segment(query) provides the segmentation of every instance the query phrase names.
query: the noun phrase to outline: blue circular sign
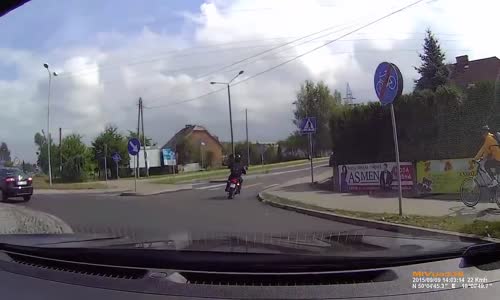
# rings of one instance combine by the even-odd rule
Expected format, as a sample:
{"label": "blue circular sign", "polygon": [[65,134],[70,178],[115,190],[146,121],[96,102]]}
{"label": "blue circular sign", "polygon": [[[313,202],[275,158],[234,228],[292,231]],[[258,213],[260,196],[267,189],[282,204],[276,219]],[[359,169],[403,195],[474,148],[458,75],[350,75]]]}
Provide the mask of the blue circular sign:
{"label": "blue circular sign", "polygon": [[140,150],[141,146],[140,141],[136,138],[130,138],[128,142],[128,150],[129,154],[134,156],[138,154]]}
{"label": "blue circular sign", "polygon": [[375,72],[374,79],[374,83],[375,91],[380,102],[384,105],[390,104],[401,95],[403,86],[403,81],[401,73],[396,65],[386,62],[381,62],[378,66]]}
{"label": "blue circular sign", "polygon": [[117,162],[121,161],[121,157],[119,153],[118,152],[114,152],[112,155],[112,159],[116,162]]}

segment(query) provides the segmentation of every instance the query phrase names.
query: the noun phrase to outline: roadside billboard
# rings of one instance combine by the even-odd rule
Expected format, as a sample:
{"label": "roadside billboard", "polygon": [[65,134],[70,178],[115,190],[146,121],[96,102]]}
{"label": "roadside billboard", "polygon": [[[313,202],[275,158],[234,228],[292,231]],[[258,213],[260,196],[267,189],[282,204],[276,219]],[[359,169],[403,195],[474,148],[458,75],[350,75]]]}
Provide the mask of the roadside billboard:
{"label": "roadside billboard", "polygon": [[417,191],[422,194],[429,193],[459,193],[461,184],[466,177],[469,177],[474,175],[476,171],[476,166],[471,158],[465,158],[463,159],[455,159],[437,160],[419,161],[416,166],[417,172]]}
{"label": "roadside billboard", "polygon": [[[396,162],[388,162],[386,163],[356,164],[354,165],[338,165],[339,179],[339,184],[341,192],[372,191],[386,191],[397,190],[398,186],[398,175]],[[401,162],[401,170],[402,188],[405,190],[410,190],[413,188],[414,176],[414,168],[412,163],[408,162]]]}
{"label": "roadside billboard", "polygon": [[162,148],[163,163],[165,166],[169,166],[170,165],[174,166],[177,165],[175,152],[173,152],[171,148],[164,148],[163,150]]}

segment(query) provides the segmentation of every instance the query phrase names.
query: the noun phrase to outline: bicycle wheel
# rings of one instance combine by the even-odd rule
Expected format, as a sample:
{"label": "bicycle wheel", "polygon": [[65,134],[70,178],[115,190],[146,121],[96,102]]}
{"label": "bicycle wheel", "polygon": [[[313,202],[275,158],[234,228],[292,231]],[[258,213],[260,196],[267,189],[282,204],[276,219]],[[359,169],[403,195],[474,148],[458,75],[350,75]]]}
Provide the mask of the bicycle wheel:
{"label": "bicycle wheel", "polygon": [[461,200],[465,205],[469,207],[473,207],[479,202],[480,198],[480,188],[476,181],[475,181],[473,177],[469,177],[469,178],[464,179],[460,189],[460,196]]}

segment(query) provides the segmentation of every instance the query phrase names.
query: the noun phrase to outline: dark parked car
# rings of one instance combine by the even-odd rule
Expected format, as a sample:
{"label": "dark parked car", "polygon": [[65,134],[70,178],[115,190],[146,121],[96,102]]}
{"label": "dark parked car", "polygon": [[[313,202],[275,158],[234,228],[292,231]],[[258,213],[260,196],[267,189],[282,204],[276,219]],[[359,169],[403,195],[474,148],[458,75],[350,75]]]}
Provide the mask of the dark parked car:
{"label": "dark parked car", "polygon": [[33,193],[32,178],[30,177],[20,170],[15,168],[0,168],[0,188],[2,195],[2,200],[4,201],[11,197],[22,197],[24,201],[29,201]]}

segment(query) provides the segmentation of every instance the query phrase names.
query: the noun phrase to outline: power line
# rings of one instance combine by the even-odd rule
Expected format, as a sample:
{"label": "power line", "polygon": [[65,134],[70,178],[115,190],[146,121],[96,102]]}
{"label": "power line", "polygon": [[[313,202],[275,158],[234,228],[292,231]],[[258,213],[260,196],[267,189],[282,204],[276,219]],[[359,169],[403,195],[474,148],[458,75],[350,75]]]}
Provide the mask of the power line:
{"label": "power line", "polygon": [[337,38],[331,41],[325,43],[321,45],[303,53],[293,58],[272,67],[257,73],[251,76],[239,81],[234,83],[233,86],[240,84],[263,74],[271,71],[291,62],[326,46],[336,41],[352,34],[370,26],[383,20],[391,16],[407,9],[425,0],[418,0],[401,8],[394,11],[364,25],[344,34]]}
{"label": "power line", "polygon": [[[424,1],[425,0],[418,0],[391,12],[364,25],[361,26],[344,34],[339,37],[325,43],[321,45],[283,62],[272,67],[257,73],[251,76],[239,81],[238,81],[231,85],[233,86],[240,84],[256,77],[271,71],[313,52],[324,47],[333,43],[345,37],[362,30],[387,18],[402,11],[403,11]],[[148,108],[153,108],[166,107],[174,105],[188,102],[196,100],[224,90],[224,88],[208,93],[192,98],[184,100],[163,105],[159,105],[150,107]],[[315,34],[311,34],[310,36]]]}

